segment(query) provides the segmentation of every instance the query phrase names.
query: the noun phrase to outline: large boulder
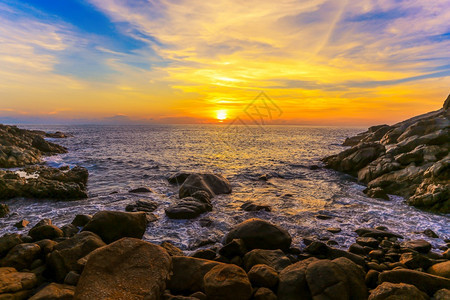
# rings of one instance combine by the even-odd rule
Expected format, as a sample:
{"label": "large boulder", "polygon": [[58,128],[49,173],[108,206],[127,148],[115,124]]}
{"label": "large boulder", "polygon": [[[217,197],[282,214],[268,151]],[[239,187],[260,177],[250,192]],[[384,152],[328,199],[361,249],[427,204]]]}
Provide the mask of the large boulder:
{"label": "large boulder", "polygon": [[371,293],[368,300],[374,300],[399,299],[403,299],[428,300],[429,298],[426,294],[415,287],[416,286],[401,283],[397,284],[385,282],[375,288]]}
{"label": "large boulder", "polygon": [[131,213],[115,211],[102,211],[95,214],[91,220],[86,224],[82,231],[90,231],[95,233],[100,236],[103,241],[107,243],[111,243],[124,237],[142,238],[146,230],[147,222],[146,214],[143,212],[139,212]]}
{"label": "large boulder", "polygon": [[248,271],[254,266],[259,264],[263,264],[271,267],[278,271],[282,270],[286,267],[291,264],[290,259],[279,249],[275,250],[255,249],[245,254],[243,261],[245,269]]}
{"label": "large boulder", "polygon": [[249,219],[233,227],[225,237],[225,243],[229,243],[234,239],[241,239],[248,250],[257,249],[275,249],[288,250],[292,241],[290,234],[284,229],[278,226],[261,219],[253,218],[254,219]]}
{"label": "large boulder", "polygon": [[32,243],[23,243],[17,245],[10,250],[5,258],[1,262],[1,266],[6,267],[12,267],[18,269],[16,270],[21,270],[29,267],[33,261],[39,257],[41,253],[41,249],[39,245]]}
{"label": "large boulder", "polygon": [[224,300],[229,299],[237,299],[248,300],[252,295],[252,287],[247,275],[243,269],[235,265],[229,264],[224,264],[222,265],[218,265],[213,268],[207,273],[205,275],[203,280],[205,292],[209,300],[210,299]]}
{"label": "large boulder", "polygon": [[1,237],[0,238],[0,258],[7,254],[13,247],[17,245],[22,243],[22,240],[19,234],[15,233],[11,234],[6,234]]}
{"label": "large boulder", "polygon": [[0,299],[26,299],[31,292],[31,291],[38,283],[37,277],[34,273],[26,272],[17,272],[16,269],[7,267],[8,268],[0,268]]}
{"label": "large boulder", "polygon": [[274,289],[278,284],[279,280],[278,272],[273,268],[267,265],[263,264],[257,264],[252,267],[248,273],[249,279],[253,286],[260,287],[265,287],[270,289]]}
{"label": "large boulder", "polygon": [[419,289],[431,296],[437,291],[444,288],[446,289],[450,289],[450,279],[429,274],[413,270],[405,269],[396,269],[398,270],[383,271],[379,276],[379,282],[403,283],[410,284],[415,286]]}
{"label": "large boulder", "polygon": [[278,299],[304,299],[329,299],[367,299],[367,288],[365,284],[365,275],[363,269],[346,258],[341,257],[331,261],[326,259],[322,260],[311,258],[301,261],[289,266],[280,272],[280,279],[278,290]]}
{"label": "large boulder", "polygon": [[203,279],[206,273],[216,266],[223,265],[223,263],[202,259],[184,256],[172,256],[172,261],[173,267],[172,271],[173,275],[172,275],[168,284],[168,288],[173,292],[180,294],[187,294],[194,293],[200,291],[204,291],[203,283]]}
{"label": "large boulder", "polygon": [[64,235],[63,231],[61,229],[54,225],[48,224],[40,226],[36,226],[31,229],[28,234],[34,239],[32,240],[39,241],[45,239],[55,239],[61,237],[65,236]]}
{"label": "large boulder", "polygon": [[85,231],[87,232],[82,232],[56,245],[48,258],[47,263],[52,271],[52,273],[57,281],[62,282],[68,273],[73,270],[77,270],[77,261],[81,258],[92,252],[93,250],[106,245],[99,236],[91,232]]}
{"label": "large boulder", "polygon": [[166,282],[169,277],[171,269],[171,259],[167,252],[161,247],[144,241],[132,238],[124,238],[107,246],[102,247],[95,250],[90,254],[86,264],[76,287],[74,299],[159,299],[166,287]]}
{"label": "large boulder", "polygon": [[198,191],[204,191],[208,193],[211,198],[218,194],[227,194],[231,193],[232,189],[230,184],[226,178],[221,175],[217,174],[205,173],[207,174],[192,174],[188,176],[181,186],[179,190],[179,197],[183,198],[191,196]]}
{"label": "large boulder", "polygon": [[450,279],[450,260],[447,260],[447,261],[435,264],[429,268],[427,272],[434,275],[444,277]]}

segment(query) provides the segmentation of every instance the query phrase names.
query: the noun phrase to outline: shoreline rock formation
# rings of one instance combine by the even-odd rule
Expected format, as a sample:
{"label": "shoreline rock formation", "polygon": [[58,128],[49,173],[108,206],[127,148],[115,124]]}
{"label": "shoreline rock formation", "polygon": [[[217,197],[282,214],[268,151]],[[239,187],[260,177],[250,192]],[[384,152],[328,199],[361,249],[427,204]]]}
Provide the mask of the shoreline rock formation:
{"label": "shoreline rock formation", "polygon": [[[359,299],[426,299],[447,299],[450,294],[450,249],[441,254],[433,250],[432,245],[423,240],[402,241],[401,236],[384,228],[361,228],[356,230],[358,237],[348,251],[333,248],[317,240],[303,239],[305,247],[301,249],[291,246],[291,234],[275,224],[259,219],[250,219],[233,227],[223,240],[223,246],[204,249],[187,256],[179,249],[166,241],[159,245],[141,240],[146,226],[144,213],[132,213],[113,211],[100,211],[94,217],[77,215],[72,223],[62,227],[78,225],[77,232],[64,232],[46,219],[41,220],[26,234],[7,234],[0,238],[0,298],[17,299],[156,299],[189,299],[193,300],[214,299]],[[259,229],[269,232],[266,237]],[[256,231],[255,237],[250,236]]]}
{"label": "shoreline rock formation", "polygon": [[358,181],[367,185],[366,194],[372,197],[387,198],[387,194],[395,194],[406,198],[408,204],[422,209],[445,213],[450,213],[450,107],[450,94],[441,109],[412,118],[393,125],[382,125],[370,127],[367,131],[346,139],[342,145],[351,147],[338,154],[323,158],[326,167],[358,177]]}

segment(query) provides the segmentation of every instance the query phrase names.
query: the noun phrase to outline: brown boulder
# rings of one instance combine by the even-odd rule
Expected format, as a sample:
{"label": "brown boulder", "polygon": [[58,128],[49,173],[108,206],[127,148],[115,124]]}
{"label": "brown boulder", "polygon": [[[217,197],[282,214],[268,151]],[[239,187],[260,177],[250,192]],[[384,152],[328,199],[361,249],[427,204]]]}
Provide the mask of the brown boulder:
{"label": "brown boulder", "polygon": [[443,288],[450,289],[450,279],[429,274],[413,270],[405,269],[396,269],[398,270],[383,271],[379,276],[379,282],[403,283],[410,284],[415,286],[419,289],[425,292],[431,296],[437,291]]}
{"label": "brown boulder", "polygon": [[41,251],[40,247],[36,244],[32,243],[25,243],[17,245],[9,251],[7,255],[1,262],[1,266],[6,267],[12,267],[18,270],[24,269],[29,267],[34,260],[40,255]]}
{"label": "brown boulder", "polygon": [[450,260],[447,261],[435,264],[428,269],[427,272],[434,275],[444,277],[450,279]]}
{"label": "brown boulder", "polygon": [[69,300],[73,299],[75,288],[74,286],[62,284],[54,283],[50,283],[29,299],[32,300]]}
{"label": "brown boulder", "polygon": [[209,299],[217,300],[224,299],[240,299],[245,300],[250,298],[252,294],[252,287],[245,271],[241,268],[235,265],[229,264],[224,264],[213,267],[208,273],[206,273],[203,280],[204,284],[205,293]]}
{"label": "brown boulder", "polygon": [[384,282],[373,290],[369,296],[369,300],[373,300],[400,299],[404,299],[427,300],[430,298],[426,294],[415,287],[416,286],[401,283],[397,284],[386,282]]}
{"label": "brown boulder", "polygon": [[[7,267],[8,268],[0,268],[0,299],[22,299],[14,296],[17,292],[20,295],[25,295],[25,299],[29,292],[27,292],[36,286],[38,282],[35,274],[26,272],[17,272],[16,269]],[[19,293],[22,291],[27,291],[24,293]]]}
{"label": "brown boulder", "polygon": [[90,254],[86,264],[76,287],[74,299],[159,299],[166,287],[166,281],[169,277],[171,269],[171,258],[164,249],[159,246],[133,238],[124,238],[109,245],[96,249]]}
{"label": "brown boulder", "polygon": [[206,174],[192,174],[188,176],[181,186],[179,192],[179,197],[183,198],[191,196],[198,191],[204,191],[208,193],[211,198],[218,194],[227,194],[231,193],[232,189],[230,184],[226,178],[219,174],[212,174],[208,173]]}

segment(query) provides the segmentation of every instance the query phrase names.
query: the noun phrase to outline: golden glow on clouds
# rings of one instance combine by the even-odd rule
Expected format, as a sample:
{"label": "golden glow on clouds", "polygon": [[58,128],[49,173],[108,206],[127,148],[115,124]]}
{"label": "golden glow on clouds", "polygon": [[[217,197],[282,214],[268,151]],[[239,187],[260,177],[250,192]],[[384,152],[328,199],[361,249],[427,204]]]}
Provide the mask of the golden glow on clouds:
{"label": "golden glow on clouds", "polygon": [[[380,1],[313,0],[297,1],[231,1],[227,0],[207,1],[140,1],[110,0],[89,0],[92,4],[120,26],[125,33],[146,43],[146,47],[127,53],[113,50],[104,45],[96,47],[95,53],[85,49],[98,37],[78,33],[71,25],[55,22],[50,24],[30,17],[14,22],[1,17],[1,12],[8,7],[0,5],[0,100],[0,114],[51,115],[66,118],[98,118],[121,114],[138,119],[152,118],[161,122],[204,122],[215,118],[222,121],[241,114],[246,105],[263,89],[284,111],[279,122],[317,124],[371,124],[397,121],[409,116],[439,108],[449,91],[450,81],[448,75],[403,80],[436,72],[442,63],[438,58],[448,57],[449,38],[436,42],[424,42],[425,37],[442,35],[450,30],[450,11],[447,0],[398,2],[386,0]],[[55,72],[67,52],[100,62],[111,71],[88,78]],[[347,21],[378,11],[388,12],[398,10],[413,11],[420,8],[420,15],[412,14],[382,22],[373,14],[374,21]],[[133,63],[149,63],[152,67],[138,68]]]}

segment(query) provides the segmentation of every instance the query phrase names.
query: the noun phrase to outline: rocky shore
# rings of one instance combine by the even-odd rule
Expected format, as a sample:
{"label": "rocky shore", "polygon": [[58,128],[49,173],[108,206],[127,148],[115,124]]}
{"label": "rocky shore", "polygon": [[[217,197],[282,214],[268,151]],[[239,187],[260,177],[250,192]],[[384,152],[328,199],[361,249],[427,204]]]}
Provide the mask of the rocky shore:
{"label": "rocky shore", "polygon": [[395,194],[406,198],[408,204],[423,209],[450,214],[450,94],[441,109],[415,117],[393,125],[382,125],[370,127],[367,131],[346,139],[342,145],[352,147],[340,153],[323,159],[325,166],[357,177],[359,181],[367,185],[366,194],[371,197],[389,200],[388,194]]}
{"label": "rocky shore", "polygon": [[32,227],[27,234],[8,234],[0,238],[0,299],[193,299],[400,299],[450,299],[450,250],[440,253],[424,240],[404,241],[401,236],[383,227],[356,229],[357,238],[347,251],[333,248],[320,241],[304,238],[302,248],[292,247],[290,233],[276,225],[260,219],[249,219],[233,227],[223,239],[222,247],[204,248],[187,254],[168,242],[157,245],[141,240],[147,226],[148,220],[145,212],[100,211],[93,216],[77,214],[71,223],[58,228],[48,219],[43,219]]}
{"label": "rocky shore", "polygon": [[[88,172],[85,168],[77,166],[71,169],[69,167],[53,168],[44,165],[40,165],[44,156],[66,153],[68,149],[44,139],[44,137],[57,138],[65,138],[70,136],[61,132],[49,133],[38,131],[20,129],[14,126],[0,125],[0,168],[4,168],[0,172],[0,199],[2,200],[20,197],[39,199],[73,200],[87,198],[87,187]],[[18,170],[17,167],[25,167]],[[7,168],[16,168],[11,170]]]}

